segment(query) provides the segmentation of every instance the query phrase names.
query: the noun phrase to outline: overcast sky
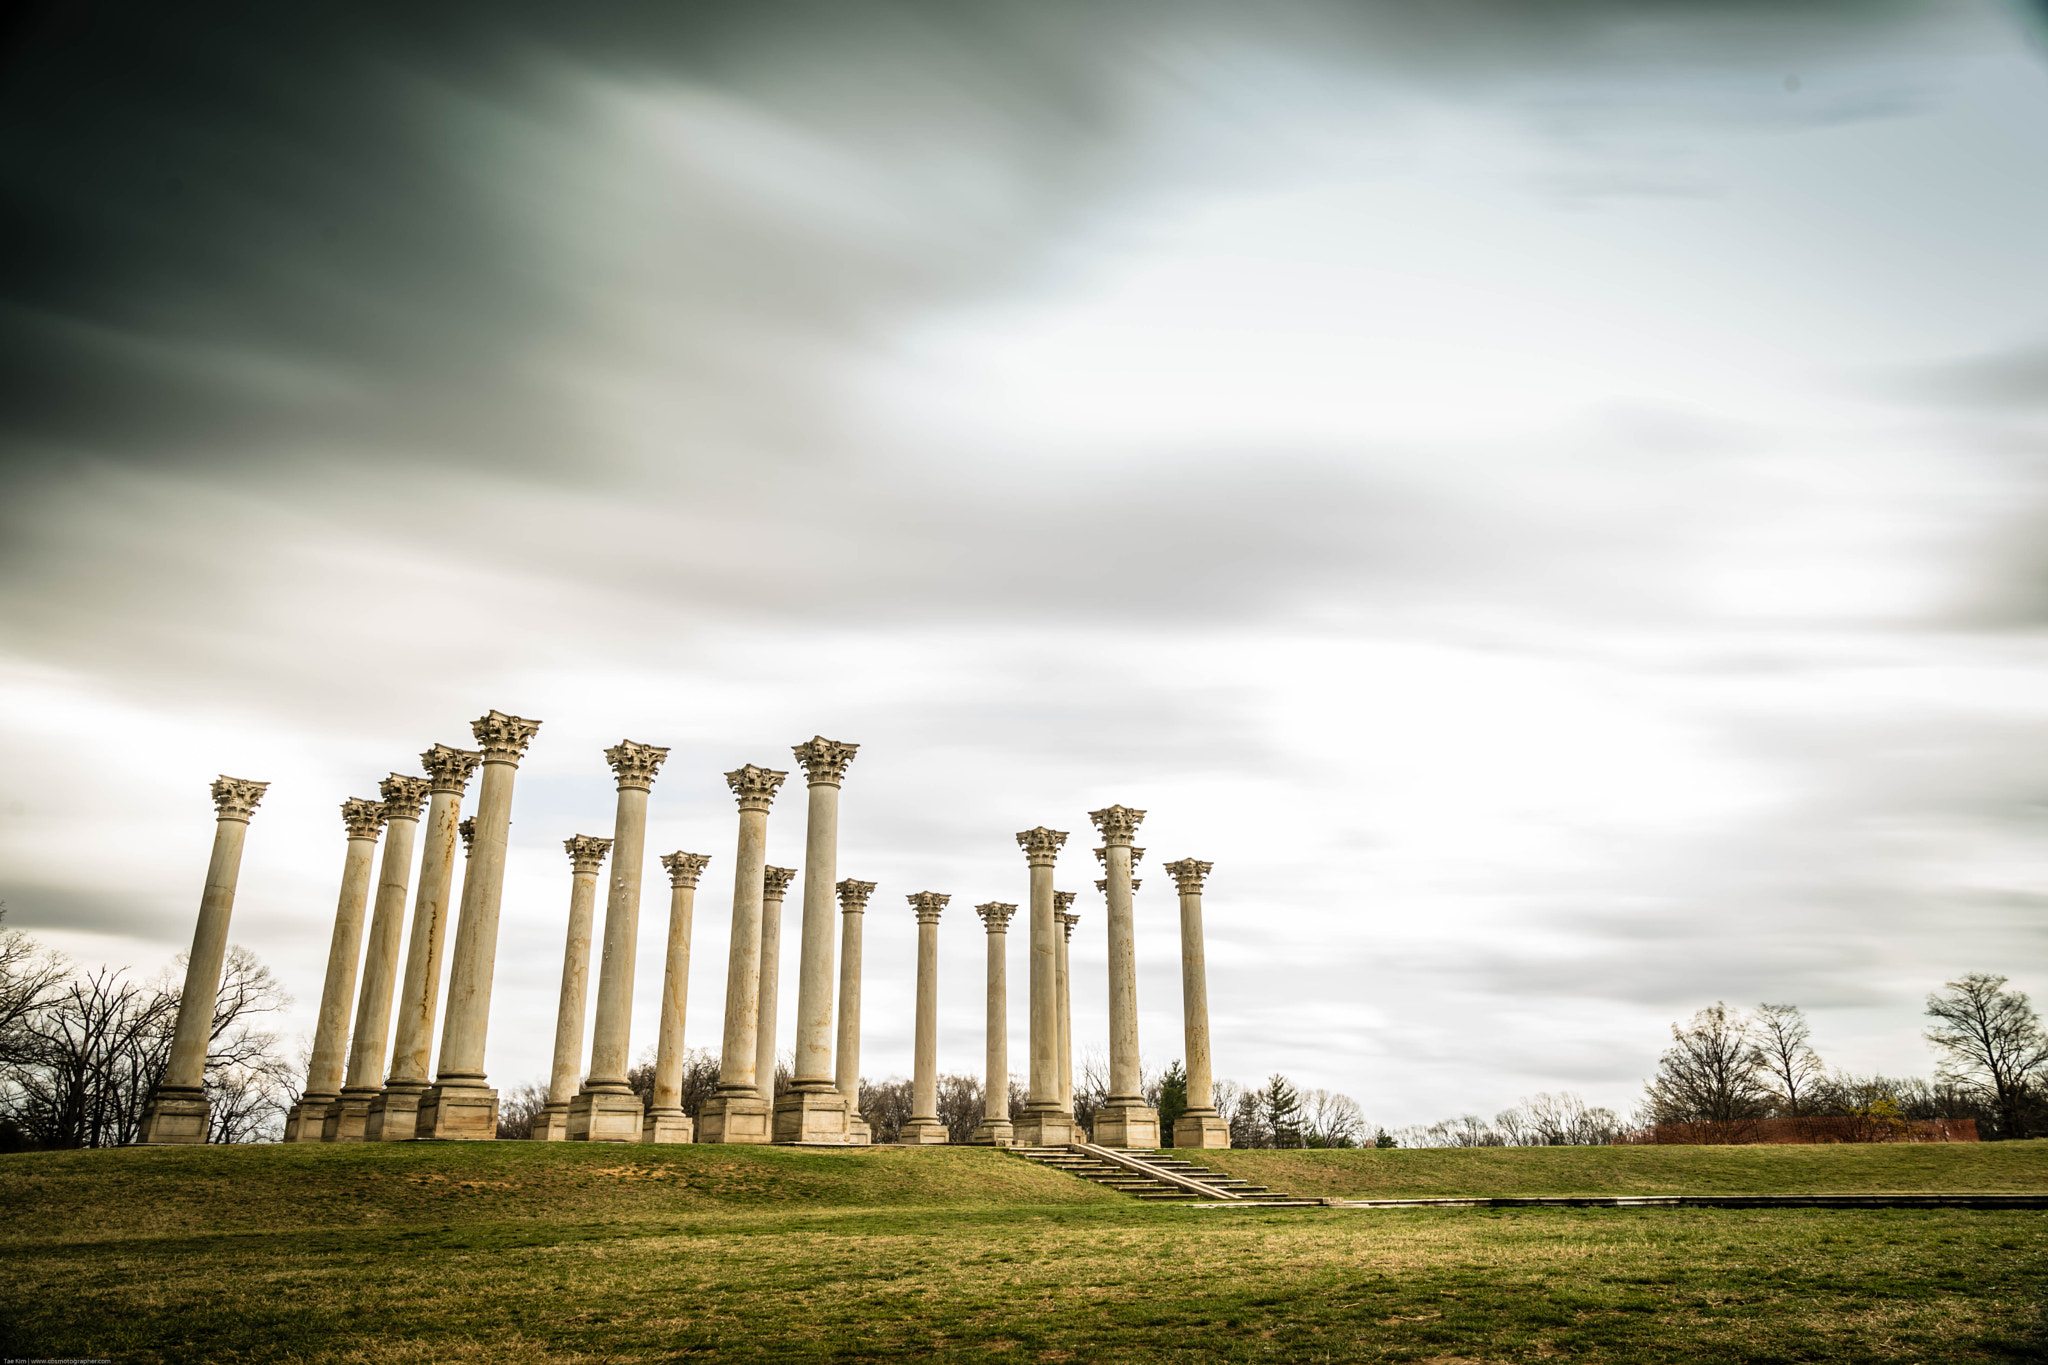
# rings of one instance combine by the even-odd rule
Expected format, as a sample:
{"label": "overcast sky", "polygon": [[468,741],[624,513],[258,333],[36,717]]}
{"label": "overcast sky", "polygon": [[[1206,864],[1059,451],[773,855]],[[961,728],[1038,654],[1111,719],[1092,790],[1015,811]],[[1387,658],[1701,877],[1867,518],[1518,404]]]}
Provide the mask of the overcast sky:
{"label": "overcast sky", "polygon": [[[1139,1000],[1147,1065],[1180,1055],[1174,857],[1211,859],[1208,956],[1219,1074],[1342,1089],[1391,1127],[1566,1087],[1627,1112],[1676,1019],[1716,1000],[1802,1004],[1831,1065],[1924,1075],[1921,997],[1972,969],[2048,987],[2048,22],[2018,3],[1159,3],[606,6],[353,7],[328,21],[267,6],[70,8],[16,27],[0,87],[0,873],[8,920],[77,958],[156,971],[189,942],[209,846],[216,772],[273,783],[251,829],[233,930],[298,996],[286,1028],[311,1029],[344,848],[338,808],[493,706],[545,722],[518,777],[488,1065],[501,1086],[545,1077],[570,876],[562,838],[612,832],[606,746],[626,736],[673,750],[652,797],[633,1052],[652,1046],[666,914],[659,851],[712,853],[699,904],[687,1041],[717,1047],[736,813],[719,774],[820,734],[862,745],[844,790],[840,874],[880,883],[867,918],[865,1071],[908,1074],[916,890],[953,895],[942,929],[941,1068],[980,1068],[982,901],[1027,899],[1018,829],[1072,830],[1057,884],[1077,890],[1076,1045],[1106,1047],[1103,914],[1086,811],[1113,801],[1144,808]],[[795,778],[770,821],[771,861],[801,861],[803,800]],[[1022,935],[1012,942],[1013,1059],[1025,1039]],[[792,908],[782,1038],[794,1013]]]}

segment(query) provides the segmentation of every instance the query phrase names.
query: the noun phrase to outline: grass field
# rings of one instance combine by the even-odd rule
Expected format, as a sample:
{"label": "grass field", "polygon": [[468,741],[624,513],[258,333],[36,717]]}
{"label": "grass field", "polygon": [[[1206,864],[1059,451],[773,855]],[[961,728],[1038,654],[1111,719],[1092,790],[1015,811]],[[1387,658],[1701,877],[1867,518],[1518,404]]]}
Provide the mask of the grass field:
{"label": "grass field", "polygon": [[[1946,1361],[2047,1359],[2048,1214],[2028,1211],[1700,1210],[1199,1211],[1146,1205],[995,1152],[959,1150],[821,1152],[703,1147],[603,1148],[506,1144],[49,1152],[0,1158],[0,1355],[184,1362],[559,1362],[790,1359],[1620,1361]],[[1304,1193],[1395,1195],[1727,1191],[2048,1190],[2048,1143],[1871,1148],[1617,1149],[1218,1154],[1217,1165]]]}

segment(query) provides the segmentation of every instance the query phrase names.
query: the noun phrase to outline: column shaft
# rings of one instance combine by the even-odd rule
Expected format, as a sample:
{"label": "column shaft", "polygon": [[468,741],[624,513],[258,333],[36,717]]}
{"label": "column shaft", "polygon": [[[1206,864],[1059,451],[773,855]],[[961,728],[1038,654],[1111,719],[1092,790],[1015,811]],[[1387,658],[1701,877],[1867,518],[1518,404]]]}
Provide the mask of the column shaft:
{"label": "column shaft", "polygon": [[986,982],[984,1116],[970,1138],[974,1144],[1008,1146],[1018,1137],[1009,1113],[1009,1070],[1007,1041],[1007,927],[1017,908],[1014,904],[991,902],[975,907],[986,931]]}
{"label": "column shaft", "polygon": [[365,917],[374,867],[376,842],[385,818],[382,803],[352,798],[341,806],[348,837],[329,954],[317,1014],[305,1088],[287,1119],[285,1141],[318,1141],[322,1137],[329,1106],[339,1101],[346,1060],[349,1009],[355,992]]}
{"label": "column shaft", "polygon": [[1214,1106],[1214,1087],[1206,985],[1204,934],[1202,916],[1202,885],[1213,864],[1188,859],[1166,865],[1166,871],[1174,876],[1179,892],[1180,912],[1185,1062],[1188,1106],[1186,1114],[1174,1123],[1175,1147],[1229,1147],[1228,1116],[1218,1114]]}
{"label": "column shaft", "polygon": [[847,1105],[849,1141],[871,1142],[871,1129],[860,1113],[861,1021],[862,962],[865,902],[875,884],[845,880],[839,883],[842,927],[835,1064],[835,1087]]}
{"label": "column shaft", "polygon": [[770,1107],[761,1100],[755,1077],[767,811],[786,774],[749,765],[725,775],[740,804],[728,970],[723,1023],[720,1082],[716,1094],[704,1104],[697,1123],[697,1140],[709,1143],[765,1143],[771,1139]]}
{"label": "column shaft", "polygon": [[781,1143],[846,1143],[850,1137],[849,1105],[836,1086],[833,1063],[834,1027],[834,935],[837,839],[840,785],[858,746],[817,737],[792,749],[806,774],[808,795],[795,1044],[792,1089],[775,1103],[774,1140]]}
{"label": "column shaft", "polygon": [[681,1091],[685,1058],[684,1037],[695,889],[710,856],[678,852],[663,856],[663,864],[670,874],[672,888],[654,1082],[650,1104],[643,1120],[642,1141],[649,1143],[688,1143],[694,1139],[694,1124],[681,1108]]}
{"label": "column shaft", "polygon": [[935,915],[931,919],[919,918],[917,933],[917,947],[912,1118],[937,1121],[937,1107],[938,921]]}
{"label": "column shaft", "polygon": [[796,874],[794,869],[766,867],[764,873],[754,1073],[760,1098],[772,1106],[776,1099],[775,1090],[779,1013],[779,971],[782,954],[781,935],[787,887]]}
{"label": "column shaft", "polygon": [[572,863],[572,881],[547,1102],[534,1119],[529,1138],[541,1141],[562,1141],[568,1138],[568,1110],[577,1092],[584,1033],[597,882],[612,840],[578,834],[565,840],[565,849]]}
{"label": "column shaft", "polygon": [[421,802],[428,796],[428,784],[424,779],[393,773],[380,786],[388,814],[384,850],[371,917],[340,1105],[331,1114],[333,1133],[323,1130],[323,1141],[355,1141],[366,1137],[368,1112],[379,1091],[389,1043],[393,1003]]}
{"label": "column shaft", "polygon": [[1095,1121],[1094,1141],[1106,1147],[1158,1148],[1160,1139],[1157,1111],[1144,1102],[1141,1078],[1136,986],[1131,837],[1146,812],[1117,805],[1090,814],[1104,837],[1103,859],[1108,955],[1110,1073],[1109,1091]]}
{"label": "column shaft", "polygon": [[585,1088],[630,1093],[625,1074],[629,1066],[631,1009],[637,954],[639,904],[648,790],[623,786],[617,793],[616,831],[612,850],[605,927],[589,1069]]}
{"label": "column shaft", "polygon": [[[1061,906],[1056,913],[1058,936],[1056,943],[1057,1015],[1057,1045],[1061,1107],[1068,1112],[1072,1112],[1072,1057],[1070,941],[1072,923]],[[1074,893],[1060,893],[1070,904]]]}

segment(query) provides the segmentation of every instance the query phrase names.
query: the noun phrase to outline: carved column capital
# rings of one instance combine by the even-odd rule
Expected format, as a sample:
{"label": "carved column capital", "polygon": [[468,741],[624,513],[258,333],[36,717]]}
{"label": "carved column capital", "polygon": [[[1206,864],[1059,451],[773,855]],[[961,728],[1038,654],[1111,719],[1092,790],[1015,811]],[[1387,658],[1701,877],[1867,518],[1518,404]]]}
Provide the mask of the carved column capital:
{"label": "carved column capital", "polygon": [[[1108,884],[1108,878],[1101,878],[1095,880],[1095,886],[1098,892],[1106,895]],[[1130,879],[1129,885],[1132,892],[1139,890],[1142,884],[1142,879],[1134,877]]]}
{"label": "carved column capital", "polygon": [[1106,845],[1128,845],[1145,816],[1146,811],[1114,805],[1091,813],[1090,818],[1100,832]]}
{"label": "carved column capital", "polygon": [[976,912],[983,921],[988,934],[1006,933],[1007,927],[1018,908],[1015,904],[992,902],[976,906]]}
{"label": "carved column capital", "polygon": [[380,801],[358,798],[350,798],[341,803],[342,817],[349,839],[364,839],[375,841],[379,836],[388,817],[387,807]]}
{"label": "carved column capital", "polygon": [[613,842],[610,838],[582,835],[578,834],[564,840],[564,846],[572,865],[573,872],[594,874],[600,871],[604,860]]}
{"label": "carved column capital", "polygon": [[217,819],[238,821],[247,823],[267,789],[268,782],[231,778],[221,774],[211,785],[210,793],[217,810]]}
{"label": "carved column capital", "polygon": [[1198,894],[1202,889],[1205,878],[1213,868],[1213,863],[1187,858],[1165,865],[1165,869],[1175,880],[1178,890],[1183,894]]}
{"label": "carved column capital", "polygon": [[668,753],[669,749],[622,739],[620,743],[604,751],[604,757],[615,773],[617,788],[622,791],[631,788],[648,791]]}
{"label": "carved column capital", "polygon": [[660,861],[670,876],[672,888],[693,888],[697,886],[702,873],[711,860],[711,855],[700,854],[678,851],[662,856]]}
{"label": "carved column capital", "polygon": [[748,764],[739,769],[725,774],[725,779],[736,798],[741,811],[767,811],[788,774],[784,771],[771,770]]}
{"label": "carved column capital", "polygon": [[1055,917],[1064,916],[1071,908],[1078,896],[1077,892],[1055,890],[1053,896]]}
{"label": "carved column capital", "polygon": [[463,750],[438,743],[420,755],[423,769],[430,775],[432,792],[458,795],[462,794],[468,781],[484,758],[481,752]]}
{"label": "carved column capital", "polygon": [[855,744],[834,741],[818,736],[805,743],[793,746],[793,755],[805,772],[808,785],[841,785],[845,773],[859,747]]}
{"label": "carved column capital", "polygon": [[[1137,867],[1141,862],[1146,850],[1142,847],[1132,846],[1130,850],[1130,863],[1133,868]],[[1098,863],[1107,867],[1107,847],[1098,847],[1093,850]]]}
{"label": "carved column capital", "polygon": [[1053,866],[1059,851],[1068,837],[1067,833],[1041,826],[1016,834],[1017,842],[1026,853],[1028,865]]}
{"label": "carved column capital", "polygon": [[836,889],[842,913],[863,913],[876,887],[877,883],[850,879],[844,879],[837,883]]}
{"label": "carved column capital", "polygon": [[431,783],[425,778],[396,773],[392,773],[380,782],[380,793],[388,812],[387,818],[417,820],[422,806],[430,791]]}
{"label": "carved column capital", "polygon": [[476,835],[476,824],[475,817],[468,817],[460,821],[458,825],[458,831],[463,843],[466,855],[473,850],[473,846]]}
{"label": "carved column capital", "polygon": [[472,723],[472,733],[482,750],[483,761],[516,765],[541,725],[540,721],[526,719],[493,710]]}
{"label": "carved column capital", "polygon": [[798,874],[798,869],[768,866],[764,868],[764,878],[763,895],[765,900],[781,901],[786,897],[788,887]]}
{"label": "carved column capital", "polygon": [[1074,927],[1081,921],[1081,916],[1077,914],[1062,914],[1058,916],[1063,929],[1063,937],[1070,942]]}
{"label": "carved column capital", "polygon": [[909,895],[906,899],[913,908],[920,923],[928,922],[936,923],[939,913],[950,901],[950,894],[925,891]]}

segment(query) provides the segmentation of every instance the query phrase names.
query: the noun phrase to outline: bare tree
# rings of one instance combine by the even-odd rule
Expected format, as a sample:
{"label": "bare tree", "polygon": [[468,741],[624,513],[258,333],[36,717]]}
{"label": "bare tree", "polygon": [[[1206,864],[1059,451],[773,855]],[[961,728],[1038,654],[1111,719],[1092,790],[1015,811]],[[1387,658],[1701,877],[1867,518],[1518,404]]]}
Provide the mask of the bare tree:
{"label": "bare tree", "polygon": [[1770,1097],[1749,1021],[1720,1002],[1698,1012],[1686,1026],[1672,1025],[1673,1046],[1661,1056],[1657,1075],[1646,1088],[1645,1106],[1654,1123],[1737,1122],[1761,1118]]}
{"label": "bare tree", "polygon": [[1077,1125],[1087,1131],[1093,1132],[1096,1117],[1108,1097],[1108,1074],[1106,1061],[1100,1053],[1091,1049],[1083,1055],[1073,1085],[1072,1108]]}
{"label": "bare tree", "polygon": [[[1212,1086],[1212,1101],[1215,1112],[1227,1122],[1234,1112],[1239,1099],[1243,1092],[1242,1086],[1230,1079],[1216,1079]],[[1192,1095],[1189,1100],[1191,1105],[1197,1101]]]}
{"label": "bare tree", "polygon": [[1981,1090],[1996,1108],[2001,1137],[2022,1139],[2027,1133],[2026,1113],[2032,1081],[2048,1070],[2048,1039],[2026,993],[2005,990],[2006,976],[1973,972],[1927,998],[1926,1014],[1936,1022],[1924,1035],[1943,1055],[1936,1072],[1940,1079]]}
{"label": "bare tree", "polygon": [[1813,1086],[1826,1074],[1824,1065],[1809,1044],[1810,1028],[1797,1005],[1764,1003],[1753,1017],[1757,1051],[1763,1068],[1778,1091],[1779,1106],[1787,1117],[1799,1117],[1805,1112]]}
{"label": "bare tree", "polygon": [[937,1116],[947,1129],[950,1143],[965,1145],[984,1116],[983,1085],[980,1077],[961,1074],[942,1074],[937,1079]]}
{"label": "bare tree", "polygon": [[[20,930],[0,930],[0,1070],[23,1057],[29,1041],[23,1027],[63,986],[71,971],[62,956],[46,949]],[[5,907],[0,904],[0,919],[4,919]]]}
{"label": "bare tree", "polygon": [[497,1137],[502,1140],[525,1140],[531,1138],[534,1120],[546,1105],[550,1086],[546,1081],[531,1081],[500,1090]]}
{"label": "bare tree", "polygon": [[1300,1126],[1304,1145],[1316,1148],[1355,1148],[1366,1131],[1364,1115],[1358,1103],[1347,1095],[1323,1089],[1311,1089],[1301,1093]]}
{"label": "bare tree", "polygon": [[912,1115],[912,1084],[910,1080],[899,1077],[877,1082],[862,1078],[859,1087],[859,1111],[869,1124],[873,1144],[888,1144],[898,1141],[903,1125]]}
{"label": "bare tree", "polygon": [[1572,1146],[1608,1144],[1621,1132],[1618,1116],[1609,1108],[1589,1105],[1575,1092],[1541,1092],[1523,1100],[1522,1107],[1527,1116],[1529,1145]]}
{"label": "bare tree", "polygon": [[[685,1114],[694,1120],[699,1114],[701,1105],[714,1094],[718,1086],[721,1067],[718,1054],[703,1048],[685,1049],[682,1060],[679,1104]],[[651,1106],[657,1055],[657,1049],[651,1047],[642,1054],[640,1062],[628,1071],[626,1079],[629,1086],[641,1099],[644,1108]]]}

